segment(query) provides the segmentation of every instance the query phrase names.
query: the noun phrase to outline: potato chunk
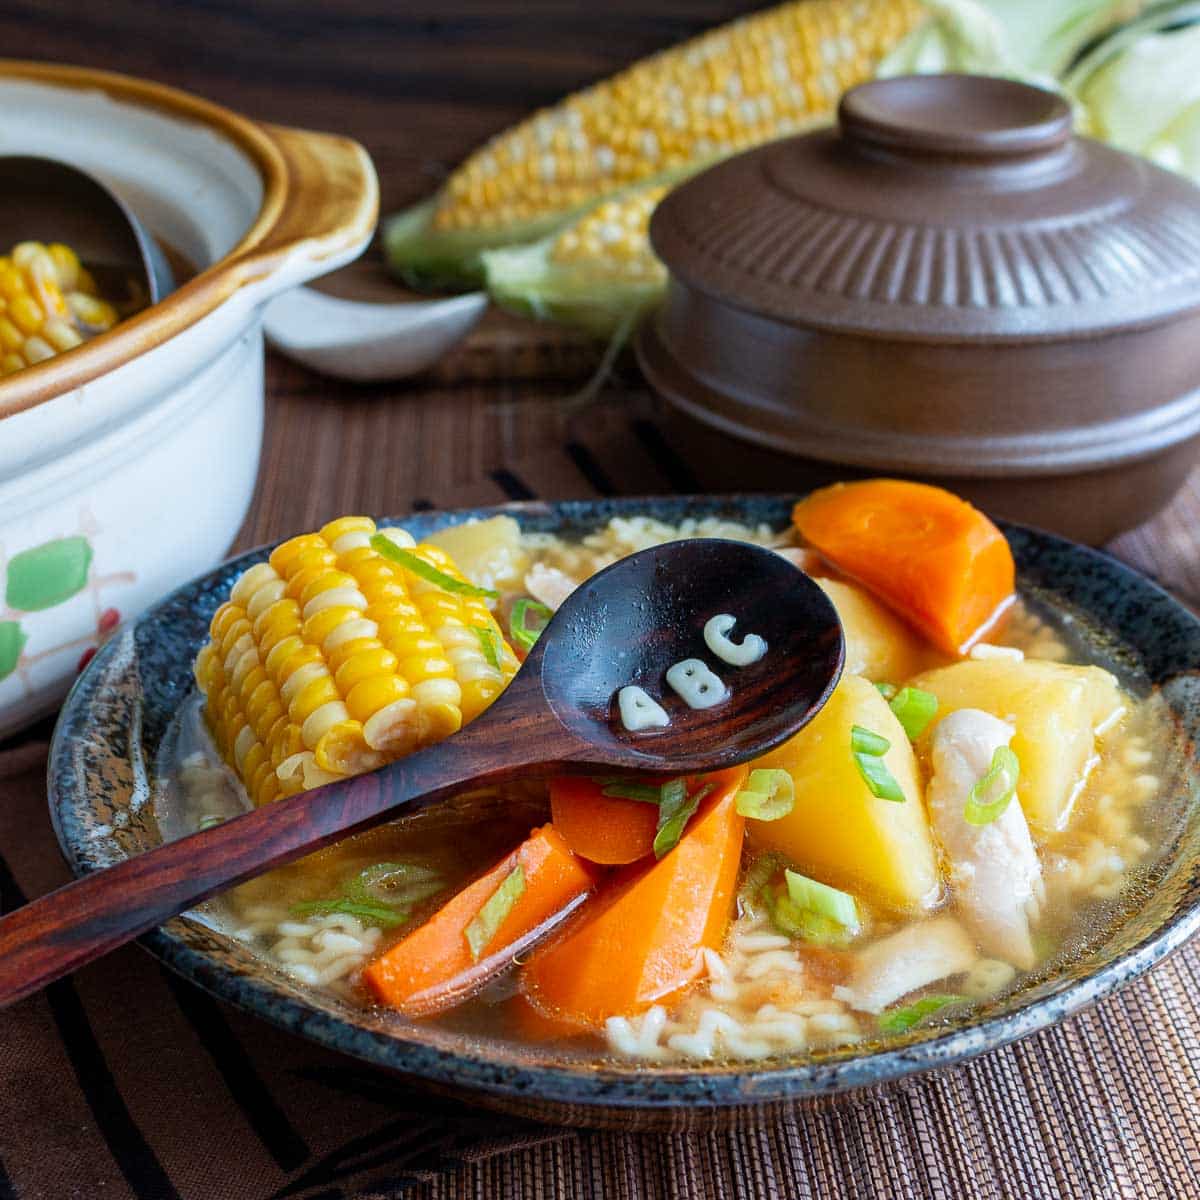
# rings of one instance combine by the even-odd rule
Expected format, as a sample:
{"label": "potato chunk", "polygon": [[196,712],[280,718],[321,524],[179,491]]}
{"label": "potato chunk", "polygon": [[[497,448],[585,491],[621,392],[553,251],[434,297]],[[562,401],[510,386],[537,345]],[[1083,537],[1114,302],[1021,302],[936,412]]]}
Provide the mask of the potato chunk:
{"label": "potato chunk", "polygon": [[500,590],[517,590],[529,565],[529,556],[521,545],[520,528],[516,520],[510,516],[501,515],[482,521],[470,521],[440,530],[425,539],[446,551],[469,580],[478,586]]}
{"label": "potato chunk", "polygon": [[923,639],[865,591],[849,583],[823,578],[815,580],[832,602],[842,623],[845,641],[845,671],[850,674],[863,675],[875,682],[900,683],[916,673],[944,661]]}
{"label": "potato chunk", "polygon": [[[940,888],[936,859],[921,793],[914,753],[905,732],[874,685],[860,676],[846,674],[825,706],[805,729],[753,766],[780,767],[790,771],[795,785],[795,805],[790,815],[772,822],[748,822],[755,843],[784,854],[801,870],[826,883],[863,895],[896,911],[929,909],[939,898]],[[902,804],[871,795],[851,752],[851,729],[855,724],[887,738],[892,744],[882,760],[907,797]]]}
{"label": "potato chunk", "polygon": [[921,740],[930,737],[939,720],[949,713],[964,708],[980,709],[1012,725],[1017,730],[1010,745],[1021,764],[1018,798],[1035,835],[1064,827],[1073,801],[1096,752],[1096,729],[1106,729],[1126,703],[1114,677],[1099,667],[1075,666],[1036,660],[1015,661],[990,659],[966,661],[922,674],[910,683],[938,696],[939,713]]}

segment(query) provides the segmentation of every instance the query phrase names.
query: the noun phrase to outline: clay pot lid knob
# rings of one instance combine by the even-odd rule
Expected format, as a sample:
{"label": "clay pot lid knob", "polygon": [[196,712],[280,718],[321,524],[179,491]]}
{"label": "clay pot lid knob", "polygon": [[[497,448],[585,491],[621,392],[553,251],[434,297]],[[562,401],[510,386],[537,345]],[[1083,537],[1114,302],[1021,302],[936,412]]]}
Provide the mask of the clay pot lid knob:
{"label": "clay pot lid knob", "polygon": [[1068,145],[1072,131],[1071,107],[1059,95],[1004,79],[948,74],[898,77],[870,82],[846,93],[839,105],[838,118],[842,139],[854,149],[915,159],[974,160],[993,162],[1053,154]]}

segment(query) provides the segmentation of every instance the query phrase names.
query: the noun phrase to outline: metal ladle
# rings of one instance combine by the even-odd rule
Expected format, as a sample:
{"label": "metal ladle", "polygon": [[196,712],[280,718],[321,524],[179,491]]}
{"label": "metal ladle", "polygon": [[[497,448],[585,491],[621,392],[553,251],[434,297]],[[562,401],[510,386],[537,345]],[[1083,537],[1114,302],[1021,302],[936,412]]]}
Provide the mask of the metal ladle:
{"label": "metal ladle", "polygon": [[102,183],[85,172],[60,161],[32,156],[0,156],[0,243],[6,248],[25,239],[68,244],[94,276],[106,298],[119,300],[142,296],[152,305],[175,289],[174,275],[158,245],[126,205]]}

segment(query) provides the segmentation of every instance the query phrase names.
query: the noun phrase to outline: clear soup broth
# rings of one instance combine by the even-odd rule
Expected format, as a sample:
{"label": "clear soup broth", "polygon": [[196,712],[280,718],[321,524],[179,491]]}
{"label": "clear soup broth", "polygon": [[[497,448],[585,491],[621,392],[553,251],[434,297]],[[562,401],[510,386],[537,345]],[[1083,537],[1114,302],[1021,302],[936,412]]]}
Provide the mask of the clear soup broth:
{"label": "clear soup broth", "polygon": [[[863,862],[839,861],[836,845],[813,849],[755,821],[742,844],[737,896],[723,937],[699,952],[689,985],[658,1001],[581,1030],[529,1000],[524,981],[529,945],[459,988],[454,1006],[415,1018],[473,1035],[557,1045],[582,1058],[677,1064],[793,1058],[875,1045],[919,1029],[960,1024],[1084,954],[1135,906],[1153,866],[1180,827],[1177,778],[1183,753],[1165,707],[1096,631],[1037,597],[1025,595],[973,662],[978,695],[998,697],[994,705],[970,704],[1017,731],[1012,741],[1024,750],[1021,779],[1060,806],[1055,828],[1030,818],[1027,845],[984,848],[978,861],[963,861],[961,848],[932,834],[935,893],[898,903],[902,885],[880,882],[913,876],[912,864],[885,862],[915,844],[898,834],[859,848]],[[362,983],[362,969],[431,918],[450,898],[502,859],[551,816],[547,781],[532,779],[503,789],[472,792],[437,810],[393,821],[241,886],[207,907],[208,917],[300,984],[364,1007],[377,1003]],[[772,546],[808,569],[816,565],[790,534],[707,519],[672,528],[646,518],[618,519],[579,542],[505,529],[438,535],[469,579],[499,592],[495,613],[507,633],[515,599],[535,593],[544,598],[642,546],[682,536],[731,536]],[[860,612],[854,584],[834,578],[832,594],[848,634],[847,670],[890,692],[910,683],[941,690],[939,714],[913,745],[918,794],[908,799],[932,815],[941,789],[951,786],[953,744],[934,750],[937,723],[958,707],[948,660],[907,630],[876,622],[873,605]],[[167,838],[225,819],[249,805],[246,793],[207,735],[199,698],[188,703],[163,749],[160,823]],[[1111,674],[1090,676],[1073,701],[1099,706],[1081,727],[1078,711],[1061,711],[1056,681],[1015,689],[1004,680],[1036,663],[1095,665]],[[1005,873],[1030,873],[1029,895],[1018,905],[1017,934],[980,922],[989,884],[987,856],[1006,855]],[[853,898],[853,925],[796,912],[787,869]],[[585,917],[583,908],[546,934],[551,940]],[[1019,809],[1040,803],[1030,792],[1011,802]],[[1101,712],[1115,694],[1121,711]],[[1068,779],[1054,773],[1076,763]]]}

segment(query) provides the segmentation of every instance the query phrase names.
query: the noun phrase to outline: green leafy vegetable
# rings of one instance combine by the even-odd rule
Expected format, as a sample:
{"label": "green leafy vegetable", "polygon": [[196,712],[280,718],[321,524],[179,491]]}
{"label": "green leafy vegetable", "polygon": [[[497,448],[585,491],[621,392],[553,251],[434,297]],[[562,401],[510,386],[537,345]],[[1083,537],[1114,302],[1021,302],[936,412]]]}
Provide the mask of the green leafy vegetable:
{"label": "green leafy vegetable", "polygon": [[370,540],[370,545],[382,556],[400,565],[410,572],[448,592],[471,597],[495,599],[499,594],[494,590],[478,587],[447,574],[425,561],[412,551],[398,546],[383,533],[375,533]]}
{"label": "green leafy vegetable", "polygon": [[747,787],[738,793],[735,800],[737,811],[743,816],[762,821],[771,821],[779,819],[791,813],[795,803],[794,782],[789,772],[783,769],[757,769],[751,772],[747,781]]}
{"label": "green leafy vegetable", "polygon": [[697,810],[700,803],[713,789],[712,783],[705,785],[689,795],[685,780],[680,779],[671,781],[663,786],[657,830],[653,843],[653,848],[656,859],[660,859],[677,845],[689,821]]}
{"label": "green leafy vegetable", "polygon": [[891,708],[910,740],[915,741],[927,727],[938,711],[938,701],[936,696],[929,692],[916,688],[906,686],[894,695],[889,702]]}
{"label": "green leafy vegetable", "polygon": [[1142,20],[1133,22],[1096,44],[1073,65],[1064,83],[1078,99],[1086,115],[1086,131],[1124,150],[1147,156],[1160,165],[1197,179],[1200,174],[1200,148],[1196,125],[1200,110],[1200,29],[1194,23],[1168,29],[1169,11],[1151,11]]}
{"label": "green leafy vegetable", "polygon": [[498,671],[501,669],[501,653],[500,640],[495,630],[488,627],[473,627],[480,643],[484,658],[492,668]]}
{"label": "green leafy vegetable", "polygon": [[92,559],[92,549],[87,539],[81,535],[47,542],[16,554],[7,565],[6,605],[17,611],[30,612],[39,611],[60,605],[85,588]]}
{"label": "green leafy vegetable", "polygon": [[385,904],[354,900],[344,897],[339,899],[302,902],[292,906],[289,912],[298,917],[338,913],[355,916],[367,924],[387,928],[401,925],[408,921],[411,915],[408,910],[391,907]]}
{"label": "green leafy vegetable", "polygon": [[884,1034],[893,1035],[908,1031],[932,1015],[950,1006],[968,1002],[968,997],[956,994],[938,994],[925,996],[909,1004],[886,1011],[878,1019],[879,1030]]}
{"label": "green leafy vegetable", "polygon": [[0,621],[0,681],[11,674],[16,668],[28,637],[17,622],[9,620]]}
{"label": "green leafy vegetable", "polygon": [[593,780],[602,786],[602,795],[612,798],[618,798],[660,805],[662,800],[662,787],[640,783],[625,777],[598,777]]}
{"label": "green leafy vegetable", "polygon": [[979,826],[988,824],[1000,817],[1006,809],[1016,793],[1020,772],[1019,759],[1008,746],[1000,746],[995,750],[988,772],[974,784],[968,795],[964,811],[964,818],[968,823]]}
{"label": "green leafy vegetable", "polygon": [[[531,599],[521,598],[514,602],[510,618],[510,632],[513,639],[527,653],[536,642],[553,615],[553,611],[546,605]],[[535,629],[529,627],[528,617],[531,613],[541,618],[541,626]]]}
{"label": "green leafy vegetable", "polygon": [[858,931],[860,923],[856,902],[853,896],[807,877],[788,868],[785,872],[788,897],[797,908],[829,919],[851,931]]}
{"label": "green leafy vegetable", "polygon": [[526,887],[523,867],[519,863],[485,903],[466,928],[465,935],[474,961],[478,961],[483,951],[495,936],[500,927],[511,912],[518,899],[523,895]]}
{"label": "green leafy vegetable", "polygon": [[890,742],[886,738],[855,724],[851,731],[851,750],[858,770],[872,795],[893,802],[904,802],[906,798],[901,788],[884,763],[883,756],[890,748]]}
{"label": "green leafy vegetable", "polygon": [[927,0],[929,15],[884,58],[877,73],[883,77],[917,73],[962,72],[1005,76],[1024,80],[1049,89],[1059,88],[1056,78],[1074,60],[1079,51],[1111,27],[1128,19],[1141,0],[1080,0]]}

